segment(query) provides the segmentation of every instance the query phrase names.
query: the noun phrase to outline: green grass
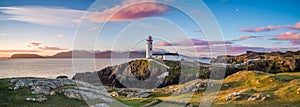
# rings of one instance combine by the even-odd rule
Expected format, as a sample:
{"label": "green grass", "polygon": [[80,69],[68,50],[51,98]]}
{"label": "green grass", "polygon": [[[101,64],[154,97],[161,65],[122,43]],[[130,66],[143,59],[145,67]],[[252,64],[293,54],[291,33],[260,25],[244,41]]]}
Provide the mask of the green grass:
{"label": "green grass", "polygon": [[26,101],[25,99],[29,97],[34,97],[39,96],[41,95],[33,95],[28,88],[23,88],[16,90],[9,90],[8,87],[14,85],[11,83],[6,79],[0,79],[0,99],[1,97],[0,103],[0,107],[87,107],[88,105],[83,101],[74,99],[70,99],[62,95],[57,95],[53,96],[47,95],[48,100],[43,102],[36,102]]}
{"label": "green grass", "polygon": [[[299,107],[300,105],[300,91],[300,72],[292,73],[282,73],[274,74],[262,73],[258,73],[250,71],[241,71],[243,72],[236,73],[232,75],[227,77],[222,83],[228,85],[222,87],[217,97],[214,102],[211,106],[214,107],[258,107],[256,106],[263,107]],[[192,104],[197,105],[199,104],[203,96],[203,92],[189,93],[170,96],[166,95],[159,96],[159,92],[164,90],[158,90],[155,97],[153,98],[158,98],[162,100],[187,101]],[[263,101],[249,101],[246,99],[235,101],[225,101],[226,96],[233,92],[239,92],[240,90],[243,94],[250,95],[255,95],[259,94],[270,95],[271,97],[270,99]],[[181,85],[174,85],[178,87],[181,87]],[[299,92],[299,94],[296,93]]]}

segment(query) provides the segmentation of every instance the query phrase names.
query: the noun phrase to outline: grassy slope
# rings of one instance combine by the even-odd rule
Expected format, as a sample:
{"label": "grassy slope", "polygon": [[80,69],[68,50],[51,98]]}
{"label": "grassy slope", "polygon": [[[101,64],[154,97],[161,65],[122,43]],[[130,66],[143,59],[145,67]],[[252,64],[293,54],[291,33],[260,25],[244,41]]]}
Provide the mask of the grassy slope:
{"label": "grassy slope", "polygon": [[[294,73],[283,73],[275,74],[259,73],[248,71],[243,71],[232,75],[228,77],[223,81],[223,85],[216,99],[212,105],[214,107],[230,107],[234,106],[238,107],[242,106],[243,107],[257,107],[255,106],[264,107],[287,107],[285,106],[294,107],[300,107],[300,72]],[[188,93],[177,95],[169,96],[171,95],[166,93],[161,89],[157,89],[157,93],[154,94],[151,99],[155,99],[157,98],[163,100],[184,101],[188,101],[196,106],[202,98],[203,92]],[[227,95],[233,92],[238,92],[244,90],[243,94],[255,95],[260,93],[267,94],[271,95],[271,99],[263,101],[248,101],[247,99],[236,101],[224,101]],[[128,104],[138,103],[142,105],[141,103],[147,99],[135,99],[121,98],[119,100]],[[176,85],[173,87],[181,87]],[[255,90],[249,90],[253,88]]]}
{"label": "grassy slope", "polygon": [[[248,107],[263,106],[291,106],[300,107],[300,72],[294,73],[266,74],[268,73],[257,73],[249,71],[243,71],[232,75],[228,77],[223,81],[223,85],[217,97],[212,106],[220,107],[227,106],[225,107],[240,106],[250,106]],[[243,94],[253,95],[261,93],[263,94],[267,94],[271,95],[271,99],[264,101],[249,101],[246,99],[238,101],[225,101],[226,96],[231,93],[240,91],[244,90]],[[197,92],[193,93],[188,93],[179,95],[158,97],[163,100],[188,101],[193,104],[197,105],[202,98],[203,92]],[[249,90],[253,88],[255,90]]]}
{"label": "grassy slope", "polygon": [[33,95],[31,94],[29,89],[25,88],[20,89],[15,91],[11,90],[8,89],[9,86],[13,86],[12,82],[11,84],[7,79],[0,79],[0,107],[7,107],[5,106],[12,107],[53,107],[87,107],[87,104],[83,101],[78,100],[74,99],[70,99],[62,95],[50,96],[45,96],[49,99],[47,101],[41,102],[34,102],[26,101],[24,98],[40,96],[38,95]]}
{"label": "grassy slope", "polygon": [[[229,84],[229,87],[223,87],[221,90],[215,103],[217,105],[235,105],[256,106],[300,106],[300,94],[296,94],[298,89],[300,92],[300,73],[289,73],[271,74],[257,73],[248,71],[244,71],[232,75],[226,78],[224,81],[225,84]],[[259,93],[272,95],[270,100],[262,101],[250,101],[246,100],[240,101],[232,101],[226,102],[225,99],[226,95],[233,92],[243,90],[248,90],[252,88],[256,91],[244,92],[247,94],[257,94]]]}

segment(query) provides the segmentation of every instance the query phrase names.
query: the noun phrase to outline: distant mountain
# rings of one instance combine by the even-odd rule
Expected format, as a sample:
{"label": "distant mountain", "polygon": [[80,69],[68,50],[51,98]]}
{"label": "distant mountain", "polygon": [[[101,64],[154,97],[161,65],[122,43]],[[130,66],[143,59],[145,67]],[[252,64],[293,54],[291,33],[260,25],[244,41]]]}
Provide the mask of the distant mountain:
{"label": "distant mountain", "polygon": [[46,57],[35,54],[15,54],[10,57],[14,59],[19,58],[44,58]]}
{"label": "distant mountain", "polygon": [[105,52],[96,52],[95,55],[96,58],[145,58],[145,52],[138,51],[122,52],[107,51]]}
{"label": "distant mountain", "polygon": [[47,58],[73,58],[73,53],[74,55],[74,57],[77,58],[93,58],[94,56],[95,55],[91,52],[85,51],[70,51],[66,52],[61,52],[56,54],[52,56],[48,56]]}
{"label": "distant mountain", "polygon": [[93,52],[81,50],[73,50],[75,51],[61,52],[56,54],[52,56],[42,56],[35,54],[15,54],[10,57],[13,58],[144,58],[145,56],[145,52],[141,51],[137,51],[123,52],[107,51],[97,52]]}
{"label": "distant mountain", "polygon": [[73,58],[144,58],[145,56],[145,52],[136,51],[124,52],[105,51],[101,52],[97,52],[81,51],[70,51],[68,52],[64,52],[58,53],[54,55],[49,57],[50,58],[72,58],[72,54],[73,56]]}

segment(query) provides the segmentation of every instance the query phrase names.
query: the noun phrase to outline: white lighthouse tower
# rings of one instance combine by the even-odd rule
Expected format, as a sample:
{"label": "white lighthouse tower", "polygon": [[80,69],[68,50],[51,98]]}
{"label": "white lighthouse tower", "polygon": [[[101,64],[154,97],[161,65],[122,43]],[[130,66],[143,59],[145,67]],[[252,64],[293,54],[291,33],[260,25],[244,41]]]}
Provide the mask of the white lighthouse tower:
{"label": "white lighthouse tower", "polygon": [[151,36],[149,35],[147,39],[146,40],[146,58],[152,58],[152,43],[153,41]]}

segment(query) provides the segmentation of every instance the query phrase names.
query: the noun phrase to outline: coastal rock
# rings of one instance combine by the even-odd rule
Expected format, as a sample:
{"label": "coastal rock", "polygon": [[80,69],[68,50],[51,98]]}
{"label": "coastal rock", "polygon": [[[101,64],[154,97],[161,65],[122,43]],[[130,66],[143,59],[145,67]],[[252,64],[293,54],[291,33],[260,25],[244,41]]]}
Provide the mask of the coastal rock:
{"label": "coastal rock", "polygon": [[[186,83],[186,82],[200,78],[209,78],[210,73],[209,71],[208,64],[205,65],[205,67],[200,66],[199,62],[185,62],[183,63],[179,61],[169,61],[150,59],[139,59],[135,60],[129,61],[119,65],[111,66],[105,68],[99,71],[94,72],[90,73],[78,73],[73,77],[74,79],[86,82],[93,84],[101,81],[101,84],[95,86],[100,86],[102,85],[111,87],[122,88],[135,88],[148,89],[159,88],[180,83]],[[190,74],[188,75],[182,71],[181,67],[195,68],[194,71],[186,71],[194,74],[195,75]]]}
{"label": "coastal rock", "polygon": [[214,64],[215,63],[225,63],[227,64],[226,71],[226,76],[230,75],[239,71],[246,70],[251,70],[262,71],[270,73],[292,72],[296,72],[300,71],[300,51],[295,52],[289,51],[284,52],[286,53],[278,52],[265,53],[257,52],[247,51],[247,53],[245,54],[234,56],[227,55],[223,56],[218,56],[216,59],[212,60]]}
{"label": "coastal rock", "polygon": [[89,106],[91,107],[111,107],[107,104],[105,103],[97,103],[99,104],[91,105]]}
{"label": "coastal rock", "polygon": [[129,94],[128,93],[126,97],[139,98],[147,98],[151,96],[152,94],[151,93],[143,92],[133,92]]}
{"label": "coastal rock", "polygon": [[40,96],[36,98],[26,98],[25,100],[29,101],[42,102],[47,100],[48,99],[44,96]]}
{"label": "coastal rock", "polygon": [[232,92],[234,93],[229,93],[231,94],[227,95],[225,100],[227,101],[232,100],[237,101],[235,100],[239,100],[245,97],[249,97],[246,95],[242,94],[239,92]]}
{"label": "coastal rock", "polygon": [[[65,78],[59,79],[51,79],[31,78],[15,78],[17,79],[12,79],[11,82],[15,85],[9,88],[15,90],[16,90],[22,87],[30,88],[31,93],[34,94],[52,95],[56,95],[57,93],[61,93],[67,97],[69,98],[82,100],[89,101],[95,101],[100,102],[102,103],[93,104],[93,106],[98,107],[102,105],[102,106],[106,106],[107,104],[105,103],[110,103],[113,101],[111,96],[107,93],[103,87],[97,87],[92,85],[88,83],[75,80],[70,80]],[[47,98],[43,96],[42,97],[30,98],[26,98],[27,101],[37,101],[41,102],[47,100]]]}
{"label": "coastal rock", "polygon": [[[234,100],[232,101],[243,100],[255,101],[258,100],[263,101],[271,98],[272,97],[268,94],[264,95],[266,94],[259,93],[255,93],[256,91],[253,89],[245,89],[238,92],[235,92],[231,93],[228,95],[227,95],[225,100],[227,101]],[[249,94],[250,93],[248,92],[253,93],[255,94]]]}
{"label": "coastal rock", "polygon": [[267,95],[259,93],[260,94],[254,94],[249,97],[248,100],[255,101],[253,100],[258,100],[263,101],[271,98],[271,97],[268,93]]}
{"label": "coastal rock", "polygon": [[202,91],[205,90],[208,85],[208,82],[206,80],[196,79],[198,80],[194,80],[181,85],[181,86],[174,88],[172,89],[171,87],[171,92],[177,94],[181,94],[185,93],[190,92]]}
{"label": "coastal rock", "polygon": [[46,95],[50,94],[50,87],[46,86],[32,86],[31,89],[31,93],[34,94],[46,94]]}

